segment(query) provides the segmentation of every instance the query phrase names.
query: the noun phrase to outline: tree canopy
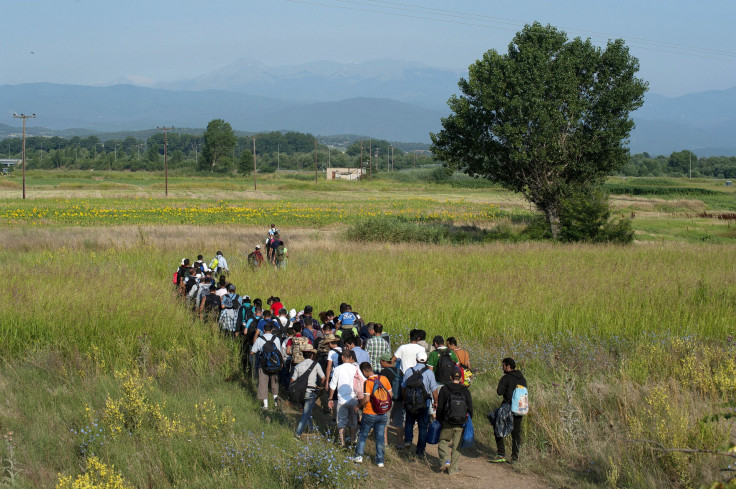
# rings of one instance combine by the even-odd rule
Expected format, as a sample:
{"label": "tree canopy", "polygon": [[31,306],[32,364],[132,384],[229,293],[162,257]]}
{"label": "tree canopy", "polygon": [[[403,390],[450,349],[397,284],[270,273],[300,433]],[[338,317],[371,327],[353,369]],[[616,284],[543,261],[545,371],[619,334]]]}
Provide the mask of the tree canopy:
{"label": "tree canopy", "polygon": [[595,46],[588,40],[576,38],[569,42],[566,33],[534,22],[515,35],[505,55],[490,49],[469,68],[469,77],[459,81],[460,96],[453,95],[448,103],[454,114],[442,119],[443,130],[431,136],[433,153],[439,158],[469,174],[487,178],[522,194],[544,212],[553,236],[558,237],[561,206],[566,194],[579,188],[602,183],[606,176],[621,168],[627,162],[628,150],[624,144],[634,126],[629,113],[642,105],[647,83],[635,76],[639,68],[638,60],[630,55],[622,39],[609,41],[605,49]]}
{"label": "tree canopy", "polygon": [[[203,135],[204,143],[202,154],[205,165],[210,165],[211,172],[215,170],[218,166],[222,167],[222,161],[230,155],[235,147],[237,139],[230,124],[222,119],[215,119],[209,122],[206,130]],[[228,163],[232,164],[231,159]]]}

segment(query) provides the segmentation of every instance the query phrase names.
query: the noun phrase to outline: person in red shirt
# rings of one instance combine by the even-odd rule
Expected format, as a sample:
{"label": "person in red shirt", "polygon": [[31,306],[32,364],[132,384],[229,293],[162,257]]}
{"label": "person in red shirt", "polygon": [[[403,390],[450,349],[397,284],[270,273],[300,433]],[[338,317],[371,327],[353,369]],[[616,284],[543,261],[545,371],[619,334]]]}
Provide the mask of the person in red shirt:
{"label": "person in red shirt", "polygon": [[268,299],[267,304],[269,304],[273,315],[275,317],[279,315],[280,311],[284,306],[281,302],[279,297],[273,297],[273,296]]}

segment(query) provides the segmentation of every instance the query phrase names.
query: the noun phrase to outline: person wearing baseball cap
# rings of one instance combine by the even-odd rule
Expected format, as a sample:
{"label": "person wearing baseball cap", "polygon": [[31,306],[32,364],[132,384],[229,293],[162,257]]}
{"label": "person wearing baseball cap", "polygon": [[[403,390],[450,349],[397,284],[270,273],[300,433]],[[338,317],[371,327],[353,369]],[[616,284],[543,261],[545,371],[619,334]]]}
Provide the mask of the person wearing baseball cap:
{"label": "person wearing baseball cap", "polygon": [[[429,424],[430,408],[436,409],[438,398],[438,389],[434,374],[426,364],[428,354],[423,350],[416,352],[416,365],[407,369],[404,373],[404,378],[401,385],[405,405],[406,415],[404,430],[404,444],[397,446],[397,450],[411,447],[414,424],[418,424],[418,437],[416,451],[417,456],[425,456],[426,441]],[[421,400],[418,406],[416,399]],[[417,395],[414,395],[417,390]]]}

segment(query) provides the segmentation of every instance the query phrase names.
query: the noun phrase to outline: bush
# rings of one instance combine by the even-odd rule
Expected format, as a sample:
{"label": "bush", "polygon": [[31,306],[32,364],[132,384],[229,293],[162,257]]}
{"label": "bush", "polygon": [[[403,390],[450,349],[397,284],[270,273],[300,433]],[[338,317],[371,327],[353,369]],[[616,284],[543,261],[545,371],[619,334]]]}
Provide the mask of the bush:
{"label": "bush", "polygon": [[615,221],[610,221],[610,211],[606,192],[601,187],[591,187],[580,189],[571,189],[563,200],[560,211],[560,223],[561,227],[559,237],[560,241],[567,242],[591,242],[595,243],[610,242],[627,244],[632,242],[634,236],[630,221],[626,219]]}

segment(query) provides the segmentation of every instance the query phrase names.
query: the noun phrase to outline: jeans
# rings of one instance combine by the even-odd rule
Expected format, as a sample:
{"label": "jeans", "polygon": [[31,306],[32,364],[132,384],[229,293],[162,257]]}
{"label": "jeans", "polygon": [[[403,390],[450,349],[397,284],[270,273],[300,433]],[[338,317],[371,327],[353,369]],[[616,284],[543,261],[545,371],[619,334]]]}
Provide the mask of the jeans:
{"label": "jeans", "polygon": [[308,428],[313,431],[314,427],[312,421],[312,412],[315,406],[317,398],[317,394],[315,388],[308,388],[305,397],[305,401],[302,415],[296,429],[296,435],[299,436]]}
{"label": "jeans", "polygon": [[[515,461],[518,459],[519,451],[521,443],[521,424],[523,417],[514,415],[513,418],[513,431],[511,432],[512,444],[512,452],[511,459]],[[504,438],[500,437],[495,437],[497,448],[497,454],[500,456],[505,457],[505,453]]]}
{"label": "jeans", "polygon": [[366,442],[371,430],[374,430],[376,446],[376,464],[384,463],[384,452],[385,440],[384,436],[385,430],[388,420],[388,414],[376,415],[364,413],[362,419],[355,455],[363,457]]}
{"label": "jeans", "polygon": [[413,429],[415,421],[418,425],[418,437],[416,453],[418,455],[423,455],[425,452],[427,435],[429,423],[429,407],[426,407],[418,413],[412,413],[407,410],[406,415],[404,434],[404,444],[411,444],[413,437]]}

